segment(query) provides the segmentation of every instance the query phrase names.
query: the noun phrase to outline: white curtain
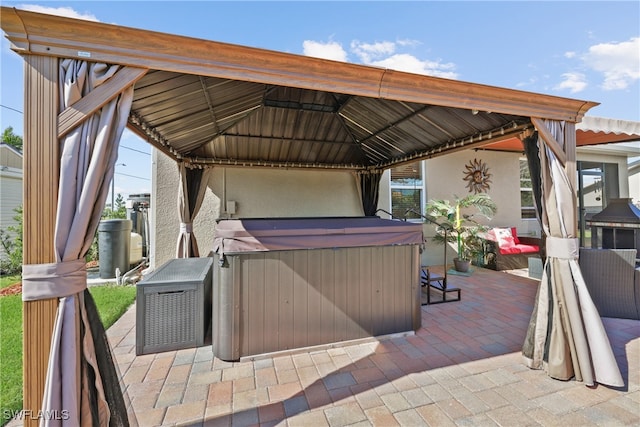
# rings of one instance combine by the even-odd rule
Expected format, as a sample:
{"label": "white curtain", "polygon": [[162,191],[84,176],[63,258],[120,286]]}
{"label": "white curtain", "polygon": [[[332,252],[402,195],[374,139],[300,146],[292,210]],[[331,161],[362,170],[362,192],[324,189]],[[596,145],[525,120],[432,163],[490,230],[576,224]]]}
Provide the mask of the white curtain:
{"label": "white curtain", "polygon": [[[49,298],[60,298],[58,313],[55,321],[42,409],[51,413],[66,411],[69,416],[64,419],[41,419],[40,425],[55,426],[100,425],[129,425],[123,394],[118,385],[117,370],[114,365],[102,326],[96,314],[91,294],[87,291],[87,279],[84,258],[92,243],[109,190],[109,184],[113,176],[120,138],[126,125],[133,98],[133,85],[101,108],[61,140],[60,176],[55,234],[56,263],[23,266],[23,297],[25,301]],[[60,112],[70,106],[115,75],[120,67],[63,58],[60,62]]]}
{"label": "white curtain", "polygon": [[[597,382],[612,386],[624,386],[623,381],[600,317],[591,299],[578,264],[579,244],[574,232],[576,228],[576,193],[564,167],[544,139],[542,131],[538,140],[540,170],[542,187],[541,196],[541,221],[546,240],[546,252],[547,258],[534,310],[523,349],[526,364],[533,369],[545,369],[548,375],[557,379],[566,380],[574,377],[589,386]],[[549,134],[561,148],[565,148],[565,122],[543,121]]]}
{"label": "white curtain", "polygon": [[183,162],[179,162],[178,166],[179,180],[180,178],[178,193],[178,210],[180,221],[180,229],[176,247],[176,258],[200,257],[197,241],[193,229],[193,221],[198,213],[203,201],[212,169],[208,168],[202,169],[197,169],[187,168]]}

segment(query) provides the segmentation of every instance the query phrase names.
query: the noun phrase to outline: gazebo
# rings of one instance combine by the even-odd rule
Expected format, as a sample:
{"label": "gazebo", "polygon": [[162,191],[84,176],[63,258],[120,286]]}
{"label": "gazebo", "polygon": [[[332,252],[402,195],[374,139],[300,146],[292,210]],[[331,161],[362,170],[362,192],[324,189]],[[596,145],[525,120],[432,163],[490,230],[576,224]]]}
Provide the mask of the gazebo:
{"label": "gazebo", "polygon": [[179,163],[183,181],[181,254],[188,257],[198,251],[189,226],[197,211],[197,190],[202,176],[210,167],[272,167],[352,171],[359,179],[364,215],[375,215],[379,179],[384,170],[408,162],[486,146],[514,138],[524,141],[536,187],[538,212],[546,237],[548,258],[536,308],[523,352],[528,366],[546,369],[550,377],[619,386],[622,380],[599,317],[588,294],[577,263],[575,171],[576,125],[596,103],[407,73],[42,14],[2,7],[0,13],[2,30],[25,62],[24,189],[24,407],[31,410],[64,408],[79,417],[94,417],[102,423],[119,413],[107,410],[118,397],[118,387],[100,386],[89,394],[78,391],[109,376],[109,361],[100,361],[100,327],[95,325],[83,262],[106,199],[114,169],[119,138],[125,126]]}

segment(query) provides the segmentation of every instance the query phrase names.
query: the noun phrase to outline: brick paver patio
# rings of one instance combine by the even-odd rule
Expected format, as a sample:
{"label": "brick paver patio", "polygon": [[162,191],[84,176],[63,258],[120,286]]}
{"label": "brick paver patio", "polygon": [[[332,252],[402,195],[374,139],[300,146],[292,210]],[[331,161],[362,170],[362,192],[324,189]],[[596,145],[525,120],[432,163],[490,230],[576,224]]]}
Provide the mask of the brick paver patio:
{"label": "brick paver patio", "polygon": [[462,288],[462,302],[422,306],[422,328],[415,333],[374,341],[354,343],[298,353],[289,353],[232,363],[213,358],[211,346],[135,357],[135,306],[107,331],[129,396],[140,426],[176,425],[267,426],[413,426],[426,425],[449,426],[479,425],[524,426],[605,426],[640,425],[640,322],[621,319],[603,319],[626,384],[622,390],[601,386],[591,388],[574,381],[563,382],[551,379],[543,372],[528,369],[523,365],[520,353],[538,281],[501,272],[477,269],[471,277],[449,276],[450,285]]}

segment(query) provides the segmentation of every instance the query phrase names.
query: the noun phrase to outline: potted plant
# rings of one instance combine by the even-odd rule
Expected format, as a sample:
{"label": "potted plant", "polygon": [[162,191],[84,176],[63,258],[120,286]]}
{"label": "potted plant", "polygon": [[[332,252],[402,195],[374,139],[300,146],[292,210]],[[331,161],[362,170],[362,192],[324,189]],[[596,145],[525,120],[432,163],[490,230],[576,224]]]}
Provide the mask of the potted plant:
{"label": "potted plant", "polygon": [[[426,213],[437,225],[436,230],[438,234],[434,237],[434,241],[445,243],[445,234],[448,242],[456,243],[458,256],[454,261],[455,270],[463,272],[468,271],[472,258],[482,252],[481,240],[477,234],[487,229],[486,227],[477,222],[473,217],[478,214],[490,220],[498,209],[487,193],[470,194],[462,199],[454,195],[454,200],[430,200],[426,207]],[[473,209],[475,213],[468,213]]]}

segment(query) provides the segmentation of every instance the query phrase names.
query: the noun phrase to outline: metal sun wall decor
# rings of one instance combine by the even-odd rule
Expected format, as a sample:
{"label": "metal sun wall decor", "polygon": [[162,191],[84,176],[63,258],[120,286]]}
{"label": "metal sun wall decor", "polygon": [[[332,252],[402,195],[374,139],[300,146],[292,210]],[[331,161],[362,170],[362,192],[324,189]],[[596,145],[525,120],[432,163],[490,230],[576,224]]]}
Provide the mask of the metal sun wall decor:
{"label": "metal sun wall decor", "polygon": [[464,176],[463,180],[468,181],[466,186],[469,190],[469,192],[479,193],[486,192],[490,189],[490,183],[492,182],[490,178],[492,175],[489,171],[489,169],[486,164],[482,160],[474,159],[465,166]]}

